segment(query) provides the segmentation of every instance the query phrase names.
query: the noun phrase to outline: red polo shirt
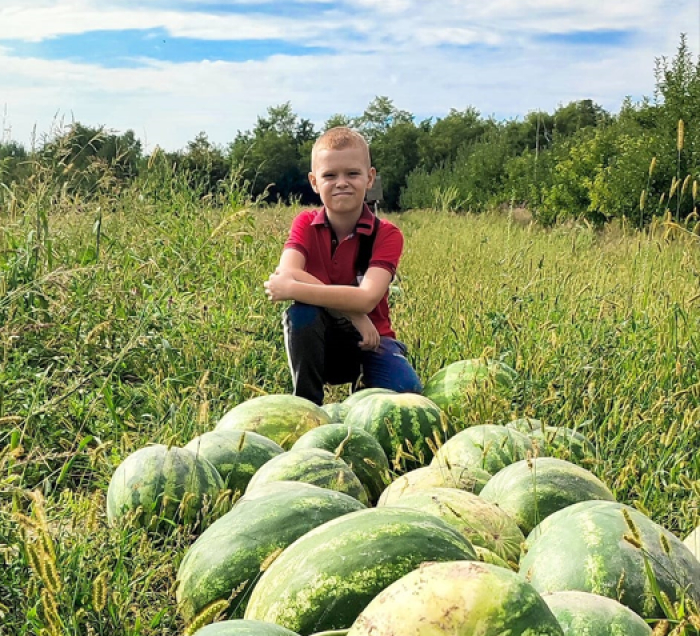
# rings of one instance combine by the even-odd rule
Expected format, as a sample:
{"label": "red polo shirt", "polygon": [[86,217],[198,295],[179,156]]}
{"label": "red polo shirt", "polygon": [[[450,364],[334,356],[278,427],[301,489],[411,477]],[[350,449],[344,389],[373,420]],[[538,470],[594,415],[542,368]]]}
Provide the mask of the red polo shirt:
{"label": "red polo shirt", "polygon": [[[305,271],[317,278],[325,284],[336,285],[356,285],[355,264],[359,248],[359,234],[371,235],[374,215],[366,204],[352,233],[337,245],[333,245],[335,238],[324,208],[303,211],[293,221],[288,238],[283,248],[293,248],[305,256]],[[397,226],[381,218],[374,244],[369,266],[385,268],[394,277],[403,248],[403,235]],[[390,321],[387,291],[377,306],[368,314],[380,336],[396,337]]]}

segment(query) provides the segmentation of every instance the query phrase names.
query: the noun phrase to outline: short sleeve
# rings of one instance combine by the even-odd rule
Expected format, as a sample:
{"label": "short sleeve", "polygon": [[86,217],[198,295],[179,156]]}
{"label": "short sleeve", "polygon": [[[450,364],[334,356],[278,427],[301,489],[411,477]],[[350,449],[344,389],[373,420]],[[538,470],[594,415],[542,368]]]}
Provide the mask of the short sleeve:
{"label": "short sleeve", "polygon": [[379,229],[375,240],[369,265],[369,267],[379,267],[385,269],[391,273],[392,277],[395,276],[402,253],[404,241],[403,235],[398,227],[387,221],[381,219]]}
{"label": "short sleeve", "polygon": [[306,259],[309,259],[310,239],[310,227],[315,215],[314,211],[305,211],[296,216],[291,225],[288,237],[284,245],[284,249],[294,249],[303,254]]}

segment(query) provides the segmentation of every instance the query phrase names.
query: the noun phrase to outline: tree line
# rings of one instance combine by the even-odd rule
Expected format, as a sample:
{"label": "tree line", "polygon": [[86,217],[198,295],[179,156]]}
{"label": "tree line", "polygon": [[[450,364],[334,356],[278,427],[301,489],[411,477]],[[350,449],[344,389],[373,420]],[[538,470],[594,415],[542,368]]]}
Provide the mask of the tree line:
{"label": "tree line", "polygon": [[[571,102],[551,112],[537,111],[506,122],[483,116],[475,108],[453,109],[446,116],[418,121],[410,112],[397,108],[389,97],[377,96],[357,118],[335,113],[317,131],[312,122],[297,115],[289,102],[268,108],[251,130],[241,131],[225,147],[211,142],[204,131],[179,151],[144,154],[141,144],[132,131],[120,134],[76,122],[32,151],[13,141],[0,143],[0,205],[33,189],[43,179],[86,198],[137,186],[154,192],[168,184],[158,181],[174,175],[188,186],[195,197],[217,196],[234,181],[244,184],[251,196],[263,201],[317,204],[307,180],[312,144],[322,131],[341,124],[360,130],[369,140],[373,163],[382,177],[385,210],[398,211],[413,208],[438,208],[472,213],[496,206],[524,206],[544,225],[570,218],[584,218],[595,224],[623,217],[640,226],[663,214],[682,220],[696,214],[700,173],[700,62],[694,60],[683,35],[675,57],[656,60],[654,94],[636,103],[627,98],[615,115],[589,99]],[[165,162],[169,172],[161,174]]]}

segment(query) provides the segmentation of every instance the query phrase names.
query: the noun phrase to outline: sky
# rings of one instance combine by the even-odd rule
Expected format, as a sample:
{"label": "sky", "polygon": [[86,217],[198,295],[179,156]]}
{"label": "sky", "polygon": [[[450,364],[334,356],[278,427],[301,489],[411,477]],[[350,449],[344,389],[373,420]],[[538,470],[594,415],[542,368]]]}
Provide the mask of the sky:
{"label": "sky", "polygon": [[417,121],[472,107],[499,120],[521,118],[533,110],[551,111],[574,100],[591,99],[612,112],[618,112],[624,98],[653,97],[655,59],[674,56],[683,32],[696,55],[700,38],[700,0],[219,0],[0,0],[0,141],[16,140],[27,147],[51,137],[73,121],[94,127],[103,126],[119,135],[131,128],[147,152],[158,146],[170,151],[183,148],[202,131],[214,144],[227,145],[239,131],[250,130],[269,107],[289,102],[296,115],[311,120],[319,130],[333,114],[360,115],[376,96],[388,96],[397,108],[411,112]]}

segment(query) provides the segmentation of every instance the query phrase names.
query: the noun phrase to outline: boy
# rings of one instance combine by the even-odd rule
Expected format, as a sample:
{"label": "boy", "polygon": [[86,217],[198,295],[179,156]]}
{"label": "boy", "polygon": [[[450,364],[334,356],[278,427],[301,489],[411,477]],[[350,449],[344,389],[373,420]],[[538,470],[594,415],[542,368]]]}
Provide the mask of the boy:
{"label": "boy", "polygon": [[[294,220],[277,269],[264,284],[267,296],[273,302],[289,300],[295,301],[284,313],[285,346],[293,379],[294,394],[322,405],[325,384],[357,383],[361,373],[364,386],[388,388],[398,392],[422,392],[421,382],[405,356],[406,346],[396,339],[389,317],[388,290],[396,271],[403,247],[403,237],[398,227],[385,220],[376,218],[364,201],[365,193],[373,184],[377,172],[371,165],[368,145],[360,134],[344,126],[327,130],[316,142],[312,151],[310,184],[323,203],[322,209],[302,211]],[[367,272],[357,272],[358,253],[367,251],[373,238]]]}

